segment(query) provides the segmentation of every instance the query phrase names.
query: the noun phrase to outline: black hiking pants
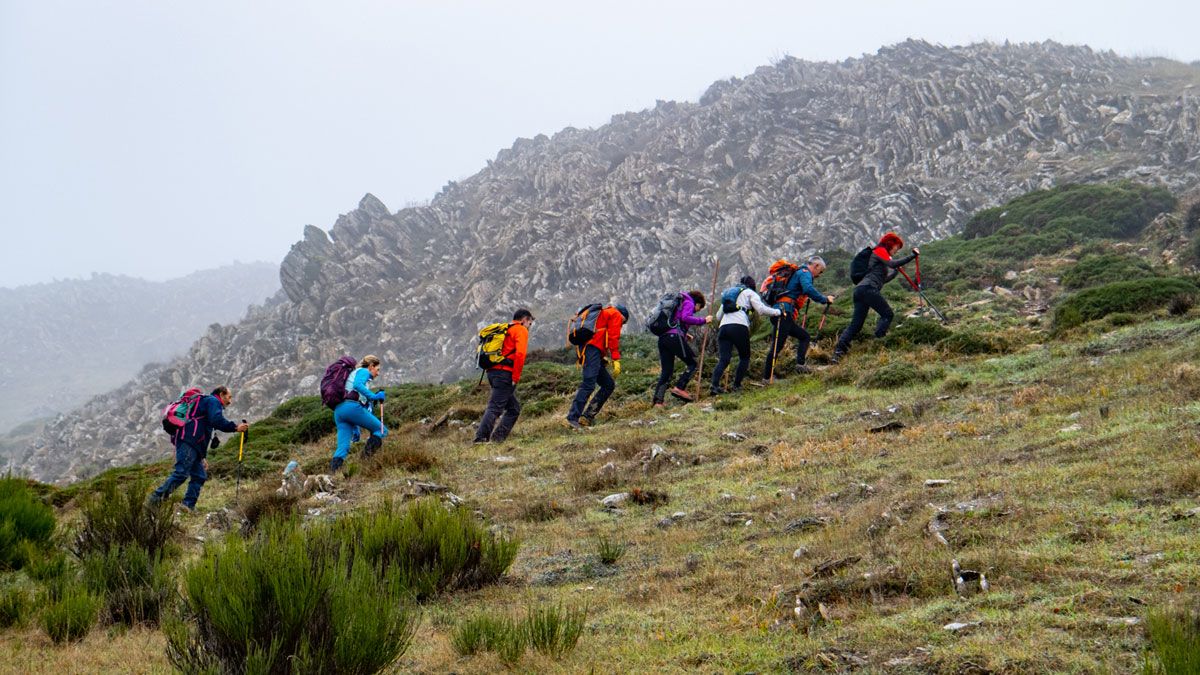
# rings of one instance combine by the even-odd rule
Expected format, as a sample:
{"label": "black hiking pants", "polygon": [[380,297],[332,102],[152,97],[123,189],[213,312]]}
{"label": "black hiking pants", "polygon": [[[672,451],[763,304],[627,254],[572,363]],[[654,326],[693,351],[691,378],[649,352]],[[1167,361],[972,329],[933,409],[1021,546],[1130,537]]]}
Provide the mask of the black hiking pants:
{"label": "black hiking pants", "polygon": [[714,371],[710,387],[714,390],[720,388],[720,382],[731,360],[733,351],[736,347],[738,355],[738,363],[734,377],[733,388],[737,389],[741,387],[743,379],[749,369],[750,361],[750,327],[737,324],[727,324],[720,327],[718,335],[718,361]]}
{"label": "black hiking pants", "polygon": [[506,370],[492,369],[487,371],[487,376],[491,389],[491,393],[475,437],[475,442],[503,442],[508,436],[520,415],[521,407],[515,393],[515,385],[512,381],[512,373]]}
{"label": "black hiking pants", "polygon": [[811,338],[806,330],[794,321],[792,306],[785,303],[781,308],[785,313],[771,320],[774,327],[769,339],[763,374],[763,380],[770,379],[776,358],[785,347],[789,337],[796,339],[796,365],[804,365]]}
{"label": "black hiking pants", "polygon": [[686,389],[688,383],[698,368],[698,362],[695,354],[685,336],[680,334],[666,334],[659,337],[658,344],[661,370],[654,394],[653,403],[662,403],[674,372],[674,363],[676,358],[682,360],[686,367],[675,384],[677,388]]}
{"label": "black hiking pants", "polygon": [[851,322],[841,335],[835,348],[835,353],[840,354],[848,352],[851,342],[863,328],[869,310],[874,309],[879,316],[874,334],[877,339],[885,336],[895,315],[889,304],[878,289],[868,286],[857,286],[853,293],[854,310]]}
{"label": "black hiking pants", "polygon": [[[582,371],[582,380],[567,416],[567,420],[578,421],[581,416],[593,420],[615,389],[615,380],[605,367],[602,350],[593,345],[587,345],[584,349],[581,367]],[[599,391],[592,395],[598,384]]]}

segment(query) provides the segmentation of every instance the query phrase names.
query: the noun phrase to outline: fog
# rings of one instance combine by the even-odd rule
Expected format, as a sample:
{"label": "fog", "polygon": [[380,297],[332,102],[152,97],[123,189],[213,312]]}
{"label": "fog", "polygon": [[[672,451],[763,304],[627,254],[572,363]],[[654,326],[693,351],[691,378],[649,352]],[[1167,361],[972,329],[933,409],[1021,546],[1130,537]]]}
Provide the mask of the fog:
{"label": "fog", "polygon": [[109,272],[162,280],[237,260],[279,261],[308,222],[325,228],[369,191],[394,209],[431,199],[447,181],[468,177],[518,137],[604,124],[613,114],[652,106],[657,99],[695,100],[714,80],[743,75],[784,55],[813,60],[841,60],[911,37],[949,45],[985,40],[1037,41],[1051,39],[1134,55],[1200,60],[1200,43],[1193,38],[1200,12],[1196,2],[1009,2],[1005,3],[919,2],[657,2],[299,2],[63,2],[51,0],[0,0],[0,235],[0,287]]}

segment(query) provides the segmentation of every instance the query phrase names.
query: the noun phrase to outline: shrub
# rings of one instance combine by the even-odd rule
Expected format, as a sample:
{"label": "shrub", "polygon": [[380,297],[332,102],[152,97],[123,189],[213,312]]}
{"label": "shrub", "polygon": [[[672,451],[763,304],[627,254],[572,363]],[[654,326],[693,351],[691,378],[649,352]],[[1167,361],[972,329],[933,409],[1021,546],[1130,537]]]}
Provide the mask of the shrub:
{"label": "shrub", "polygon": [[563,506],[556,500],[551,499],[549,500],[539,500],[525,504],[522,508],[521,516],[522,520],[529,522],[547,522],[558,518],[568,513],[568,509]]}
{"label": "shrub", "polygon": [[1190,609],[1155,610],[1147,616],[1146,627],[1150,643],[1144,670],[1147,674],[1200,673],[1200,612]]}
{"label": "shrub", "polygon": [[241,505],[241,512],[244,519],[243,532],[249,534],[262,523],[271,519],[283,520],[299,515],[299,508],[300,494],[291,494],[286,496],[277,494],[275,486],[265,485],[249,493]]}
{"label": "shrub", "polygon": [[40,617],[42,628],[54,642],[59,643],[82,639],[90,631],[96,620],[98,611],[102,603],[102,599],[88,591],[79,584],[70,584],[63,592],[59,599],[51,601],[42,611]]}
{"label": "shrub", "polygon": [[993,354],[1004,354],[1012,350],[1009,342],[1001,336],[988,333],[964,331],[955,333],[944,339],[938,343],[939,348],[951,353],[966,355]]}
{"label": "shrub", "polygon": [[511,620],[504,618],[497,618],[487,614],[481,614],[460,622],[455,628],[451,636],[451,644],[456,653],[463,656],[469,656],[485,650],[497,650],[502,636],[513,633]]}
{"label": "shrub", "polygon": [[883,366],[862,376],[857,383],[860,387],[889,389],[929,382],[941,376],[940,372],[929,371],[909,363],[895,362]]}
{"label": "shrub", "polygon": [[30,547],[27,543],[35,547],[45,546],[56,527],[53,510],[34,495],[27,481],[9,476],[0,478],[0,569],[19,569],[27,563]]}
{"label": "shrub", "polygon": [[289,440],[294,443],[309,443],[314,442],[336,431],[332,412],[326,409],[322,409],[315,412],[310,413],[297,422],[289,434]]}
{"label": "shrub", "polygon": [[14,584],[8,584],[0,587],[0,629],[24,625],[31,603],[28,593],[22,588]]}
{"label": "shrub", "polygon": [[113,480],[102,483],[96,493],[84,499],[81,508],[82,523],[75,539],[73,551],[80,559],[92,553],[107,553],[110,549],[127,545],[136,545],[152,556],[159,556],[179,529],[174,520],[173,505],[166,500],[152,505],[146,502],[150,490],[146,481],[140,480],[119,488]]}
{"label": "shrub", "polygon": [[407,650],[420,616],[406,604],[407,593],[397,570],[376,569],[365,556],[349,562],[338,559],[349,552],[345,549],[314,549],[310,534],[285,521],[269,521],[253,543],[233,535],[221,545],[207,547],[201,560],[184,573],[183,605],[179,619],[165,624],[170,662],[184,672],[212,671],[277,673],[306,672],[372,673],[385,668]]}
{"label": "shrub", "polygon": [[1181,294],[1171,298],[1167,306],[1168,312],[1171,316],[1182,316],[1188,313],[1195,305],[1195,296],[1187,294]]}
{"label": "shrub", "polygon": [[575,648],[586,622],[587,608],[566,610],[560,605],[556,607],[529,607],[525,623],[529,646],[542,653],[558,659]]}
{"label": "shrub", "polygon": [[952,332],[939,323],[928,319],[914,318],[905,321],[889,333],[886,339],[889,345],[893,347],[904,345],[933,345],[950,336]]}
{"label": "shrub", "polygon": [[1062,276],[1061,280],[1064,287],[1074,290],[1110,283],[1157,276],[1148,262],[1138,258],[1116,254],[1105,254],[1084,257],[1068,269]]}
{"label": "shrub", "polygon": [[964,238],[973,239],[994,234],[1007,224],[1018,224],[1035,228],[1055,225],[1081,229],[1083,233],[1096,237],[1134,237],[1161,212],[1173,210],[1176,199],[1166,189],[1148,187],[1128,181],[1114,183],[1094,185],[1063,185],[1047,190],[1034,191],[1013,199],[1003,206],[980,211],[970,219],[964,229]]}
{"label": "shrub", "polygon": [[132,544],[110,548],[106,552],[89,554],[82,561],[84,583],[88,590],[104,598],[104,612],[109,622],[131,626],[144,623],[156,626],[174,591],[174,582],[167,562],[159,555],[153,556],[140,546]]}
{"label": "shrub", "polygon": [[1200,291],[1193,283],[1180,278],[1169,277],[1165,278],[1153,278],[1111,283],[1081,291],[1069,297],[1055,309],[1054,324],[1056,330],[1068,329],[1115,312],[1144,312],[1165,306],[1174,298],[1181,295],[1193,297]]}
{"label": "shrub", "polygon": [[627,545],[621,542],[610,539],[605,536],[601,536],[596,539],[595,544],[596,553],[603,564],[610,565],[615,564],[625,553],[627,549]]}

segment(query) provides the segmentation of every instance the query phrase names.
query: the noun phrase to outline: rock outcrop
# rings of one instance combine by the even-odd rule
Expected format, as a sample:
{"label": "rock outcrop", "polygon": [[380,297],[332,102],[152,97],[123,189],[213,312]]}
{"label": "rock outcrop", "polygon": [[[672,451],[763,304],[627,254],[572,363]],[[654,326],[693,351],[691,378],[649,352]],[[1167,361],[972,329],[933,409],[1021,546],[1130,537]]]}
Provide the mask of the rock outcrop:
{"label": "rock outcrop", "polygon": [[1063,182],[1133,178],[1178,189],[1196,184],[1200,146],[1200,68],[1158,59],[1134,59],[1053,43],[947,48],[911,40],[863,58],[818,64],[787,58],[745,77],[715,83],[697,102],[659,102],[652,110],[616,115],[604,126],[520,139],[468,179],[447,184],[429,205],[392,212],[370,194],[326,232],[310,225],[281,264],[280,276],[287,301],[257,310],[237,325],[211,327],[184,359],[156,368],[50,425],[18,467],[40,478],[66,480],[166,452],[155,410],[186,384],[228,382],[235,388],[234,415],[261,416],[289,396],[314,393],[322,366],[340,354],[378,353],[385,361],[384,382],[461,376],[470,370],[475,328],[526,304],[538,314],[534,345],[553,345],[562,340],[561,321],[582,302],[620,297],[640,317],[663,289],[706,285],[717,255],[726,281],[748,271],[760,274],[770,260],[838,247],[852,250],[891,227],[918,243],[957,232],[971,213],[1031,189]]}

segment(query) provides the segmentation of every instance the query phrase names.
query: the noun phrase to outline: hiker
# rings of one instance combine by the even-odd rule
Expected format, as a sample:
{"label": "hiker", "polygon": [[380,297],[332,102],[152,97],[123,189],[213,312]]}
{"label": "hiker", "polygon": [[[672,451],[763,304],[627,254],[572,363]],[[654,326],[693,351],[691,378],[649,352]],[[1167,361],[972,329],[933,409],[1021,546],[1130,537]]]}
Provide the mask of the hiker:
{"label": "hiker", "polygon": [[888,232],[882,237],[870,256],[866,272],[853,291],[854,310],[851,322],[841,335],[836,345],[831,361],[836,364],[849,350],[850,344],[860,331],[865,323],[868,311],[873,308],[879,315],[874,334],[877,339],[886,335],[894,315],[893,311],[881,292],[883,285],[897,277],[899,268],[915,259],[919,256],[919,250],[915,248],[910,256],[897,260],[892,258],[904,245],[903,240],[895,232]]}
{"label": "hiker", "polygon": [[474,443],[502,442],[507,438],[518,418],[521,410],[520,404],[515,394],[515,389],[520,380],[527,352],[529,329],[535,318],[528,309],[520,308],[514,314],[505,334],[500,353],[501,361],[485,370],[491,390],[489,399],[475,436]]}
{"label": "hiker", "polygon": [[[597,316],[593,336],[588,342],[577,350],[582,372],[582,380],[566,418],[567,425],[577,430],[593,424],[603,406],[615,389],[615,378],[621,374],[620,336],[623,325],[628,321],[629,311],[623,304],[614,304],[602,308]],[[611,375],[605,367],[607,361],[612,363]],[[598,384],[600,390],[592,395]]]}
{"label": "hiker", "polygon": [[[749,369],[750,361],[750,311],[772,317],[776,317],[782,314],[782,310],[766,305],[756,290],[755,280],[749,276],[745,276],[740,279],[739,286],[735,286],[725,292],[722,297],[721,317],[718,333],[718,361],[712,377],[710,393],[714,395],[726,393],[720,382],[731,360],[733,349],[737,349],[739,361],[735,372],[733,385],[728,392],[740,392],[743,379]],[[727,302],[727,296],[732,296],[732,302]]]}
{"label": "hiker", "polygon": [[189,512],[194,512],[201,488],[207,479],[207,454],[213,429],[229,432],[245,432],[249,428],[247,423],[234,423],[223,416],[223,408],[231,403],[232,396],[227,386],[218,386],[208,395],[201,397],[196,405],[196,413],[171,437],[175,450],[175,464],[171,474],[162,485],[151,494],[150,503],[156,504],[166,498],[179,486],[188,480],[188,487],[181,505]]}
{"label": "hiker", "polygon": [[382,439],[389,433],[381,421],[371,412],[371,405],[376,402],[383,403],[386,399],[386,391],[373,392],[368,386],[369,382],[379,375],[382,360],[372,354],[363,357],[356,369],[350,373],[346,380],[345,386],[346,398],[334,408],[334,419],[337,431],[337,445],[330,463],[330,474],[342,468],[352,442],[358,441],[360,428],[365,429],[371,433],[363,449],[363,458],[372,456],[382,445]]}
{"label": "hiker", "polygon": [[701,315],[697,313],[706,306],[706,300],[704,295],[699,289],[680,294],[680,302],[672,318],[671,327],[658,338],[658,347],[661,369],[659,379],[654,391],[652,403],[654,407],[665,407],[664,397],[674,372],[674,362],[676,358],[683,361],[686,368],[669,392],[672,396],[689,403],[694,399],[686,390],[687,385],[699,365],[694,351],[688,343],[692,338],[688,333],[688,327],[694,325],[704,325],[712,321],[712,315]]}
{"label": "hiker", "polygon": [[814,281],[826,270],[826,262],[819,256],[812,256],[792,273],[784,288],[777,297],[772,299],[773,305],[783,313],[772,321],[774,327],[769,339],[762,380],[767,381],[773,379],[776,357],[785,346],[789,337],[796,339],[796,358],[794,371],[801,374],[811,372],[805,362],[811,338],[806,329],[797,322],[801,307],[809,300],[825,305],[831,305],[836,296],[825,296],[814,287]]}

